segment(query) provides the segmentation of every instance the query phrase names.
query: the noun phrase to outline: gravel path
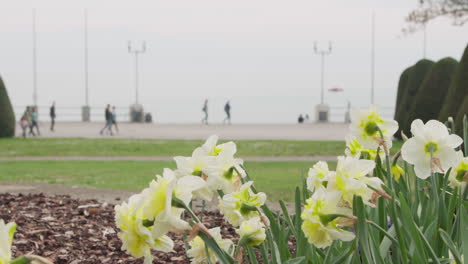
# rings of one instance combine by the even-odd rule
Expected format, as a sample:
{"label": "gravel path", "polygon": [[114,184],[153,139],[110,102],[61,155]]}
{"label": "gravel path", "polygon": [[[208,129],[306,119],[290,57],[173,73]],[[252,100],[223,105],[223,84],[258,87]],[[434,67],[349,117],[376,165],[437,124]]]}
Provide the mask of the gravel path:
{"label": "gravel path", "polygon": [[[104,156],[20,156],[18,157],[0,157],[0,161],[174,161],[172,156]],[[335,161],[337,157],[333,156],[253,156],[242,158],[246,161],[253,162],[271,162],[294,161]]]}
{"label": "gravel path", "polygon": [[[345,140],[344,139],[348,131],[348,125],[341,123],[309,123],[300,125],[298,124],[245,124],[223,125],[177,124],[146,124],[124,123],[119,123],[119,133],[112,136],[108,135],[102,136],[99,133],[104,123],[99,122],[57,122],[55,132],[48,131],[49,122],[40,122],[41,132],[41,137],[52,138],[58,137],[63,138],[71,137],[92,138],[129,138],[152,139],[195,139],[200,140],[205,139],[213,134],[219,135],[221,139],[244,140]],[[17,127],[17,136],[21,136],[20,134],[21,128]]]}

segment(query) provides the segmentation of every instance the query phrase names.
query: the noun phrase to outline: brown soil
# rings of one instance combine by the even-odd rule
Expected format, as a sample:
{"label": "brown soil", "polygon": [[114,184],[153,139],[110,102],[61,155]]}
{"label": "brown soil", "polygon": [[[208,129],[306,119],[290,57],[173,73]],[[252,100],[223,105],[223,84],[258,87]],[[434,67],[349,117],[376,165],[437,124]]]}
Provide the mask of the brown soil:
{"label": "brown soil", "polygon": [[[0,218],[8,222],[15,221],[18,226],[13,245],[13,255],[18,256],[25,254],[34,254],[43,256],[58,264],[70,263],[74,264],[83,263],[143,263],[142,259],[136,259],[121,251],[121,243],[117,236],[118,230],[114,223],[114,214],[113,205],[95,200],[82,200],[74,199],[67,195],[23,194],[7,194],[0,194]],[[171,235],[175,242],[175,251],[171,253],[154,252],[155,259],[153,263],[190,263],[185,254],[184,245],[180,235]],[[220,226],[224,238],[233,238],[235,233],[233,228],[225,223],[218,212],[206,212],[202,220],[208,228]]]}

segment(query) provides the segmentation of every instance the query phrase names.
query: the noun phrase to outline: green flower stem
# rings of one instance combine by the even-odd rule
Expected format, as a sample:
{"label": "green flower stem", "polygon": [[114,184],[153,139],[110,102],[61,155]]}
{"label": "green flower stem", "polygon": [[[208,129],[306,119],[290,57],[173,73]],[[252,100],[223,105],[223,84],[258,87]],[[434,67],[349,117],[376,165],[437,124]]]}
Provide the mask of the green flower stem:
{"label": "green flower stem", "polygon": [[[385,153],[386,167],[387,171],[386,172],[388,183],[389,184],[392,198],[390,201],[391,215],[392,223],[395,227],[396,232],[400,247],[399,246],[403,264],[408,262],[407,251],[402,234],[401,228],[397,218],[397,213],[395,201],[396,197],[392,174],[391,169],[389,154],[387,148],[384,148]],[[384,140],[384,136],[382,130],[378,127],[379,134],[382,140]]]}
{"label": "green flower stem", "polygon": [[[439,199],[437,188],[438,187],[436,175],[437,174],[432,171],[431,172],[431,182],[432,186],[431,188],[432,190],[435,207],[433,208],[437,208],[438,207]],[[431,161],[432,163],[433,156],[433,152],[431,149],[430,153]]]}
{"label": "green flower stem", "polygon": [[394,245],[399,245],[398,241],[392,236],[384,229],[380,226],[374,222],[372,221],[365,221],[368,223],[372,226],[377,229],[381,232],[387,237],[394,243],[396,244]]}
{"label": "green flower stem", "polygon": [[[221,263],[232,264],[236,263],[233,258],[222,249],[213,238],[202,232],[199,232],[198,235],[205,243],[205,247],[210,247],[214,252],[220,261]],[[191,217],[195,223],[201,223],[200,219],[197,217],[190,207],[186,205],[183,201],[173,196],[172,201],[172,205],[179,208],[184,208],[185,210]]]}
{"label": "green flower stem", "polygon": [[24,256],[20,256],[22,257],[19,257],[15,259],[10,261],[9,264],[27,264],[31,262],[32,260]]}
{"label": "green flower stem", "polygon": [[183,201],[175,197],[173,197],[172,200],[172,205],[175,207],[182,208],[186,210],[186,211],[196,223],[201,223],[200,219],[197,217],[190,207],[186,205]]}

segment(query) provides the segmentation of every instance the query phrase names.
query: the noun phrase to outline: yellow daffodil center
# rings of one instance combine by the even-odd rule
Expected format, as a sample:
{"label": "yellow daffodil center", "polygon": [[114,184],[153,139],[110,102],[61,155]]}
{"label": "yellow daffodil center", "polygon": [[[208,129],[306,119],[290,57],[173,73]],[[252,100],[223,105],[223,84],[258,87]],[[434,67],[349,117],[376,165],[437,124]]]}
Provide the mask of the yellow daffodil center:
{"label": "yellow daffodil center", "polygon": [[438,150],[438,144],[434,142],[430,142],[425,145],[425,152],[429,154],[431,153],[433,154],[437,152]]}
{"label": "yellow daffodil center", "polygon": [[350,154],[354,156],[358,154],[362,148],[362,147],[356,139],[354,139],[349,143],[348,148],[350,152]]}
{"label": "yellow daffodil center", "polygon": [[375,112],[371,112],[365,119],[361,120],[360,128],[364,130],[363,136],[366,137],[366,136],[371,137],[375,136],[378,133],[379,127],[378,125],[384,123],[384,120],[380,118],[380,116]]}
{"label": "yellow daffodil center", "polygon": [[371,121],[366,124],[364,129],[365,131],[368,136],[374,136],[378,131],[378,127],[376,123],[372,121]]}
{"label": "yellow daffodil center", "polygon": [[235,173],[234,167],[232,167],[226,171],[223,175],[226,179],[230,180],[234,177],[232,176],[237,176],[237,173]]}
{"label": "yellow daffodil center", "polygon": [[194,170],[192,173],[192,175],[196,176],[200,176],[199,177],[202,175],[202,171],[200,170]]}
{"label": "yellow daffodil center", "polygon": [[209,155],[214,156],[218,156],[219,154],[223,149],[223,148],[219,146],[215,146],[209,154]]}
{"label": "yellow daffodil center", "polygon": [[234,194],[234,198],[237,198],[236,207],[241,213],[243,216],[247,215],[252,212],[256,212],[257,211],[257,207],[261,206],[261,201],[258,200],[259,196],[255,194],[250,196],[249,189],[250,188],[246,188]]}

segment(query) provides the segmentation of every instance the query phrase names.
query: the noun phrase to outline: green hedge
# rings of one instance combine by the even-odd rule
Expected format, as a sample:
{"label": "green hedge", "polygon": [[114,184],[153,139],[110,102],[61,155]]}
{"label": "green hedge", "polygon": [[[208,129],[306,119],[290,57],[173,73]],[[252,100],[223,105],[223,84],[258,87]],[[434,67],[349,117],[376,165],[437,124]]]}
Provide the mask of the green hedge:
{"label": "green hedge", "polygon": [[409,116],[409,112],[410,112],[416,98],[416,96],[424,80],[434,64],[431,60],[424,59],[417,62],[411,69],[409,73],[408,79],[405,91],[402,96],[402,102],[400,112],[399,120],[397,120],[400,125],[400,131],[403,130],[406,135],[410,136],[410,125],[412,121]]}
{"label": "green hedge", "polygon": [[420,119],[426,122],[431,119],[437,119],[444,102],[448,90],[450,86],[457,68],[458,63],[455,59],[447,57],[434,64],[421,85],[415,98],[414,103],[411,107],[407,117],[410,122],[415,119]]}
{"label": "green hedge", "polygon": [[464,115],[468,115],[468,95],[465,95],[464,99],[459,109],[454,121],[455,121],[455,125],[456,133],[463,138],[463,117]]}
{"label": "green hedge", "polygon": [[401,112],[403,101],[402,103],[403,96],[406,92],[407,84],[410,72],[412,67],[409,67],[403,71],[400,76],[400,78],[398,84],[397,98],[395,108],[395,114],[394,119],[399,122],[401,121]]}
{"label": "green hedge", "polygon": [[11,103],[3,81],[0,76],[0,137],[14,137],[15,133],[15,117]]}
{"label": "green hedge", "polygon": [[455,74],[451,85],[450,86],[442,108],[439,117],[439,121],[446,121],[449,116],[456,117],[460,107],[463,102],[464,98],[468,95],[468,46],[467,46],[461,59],[459,65]]}

